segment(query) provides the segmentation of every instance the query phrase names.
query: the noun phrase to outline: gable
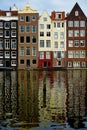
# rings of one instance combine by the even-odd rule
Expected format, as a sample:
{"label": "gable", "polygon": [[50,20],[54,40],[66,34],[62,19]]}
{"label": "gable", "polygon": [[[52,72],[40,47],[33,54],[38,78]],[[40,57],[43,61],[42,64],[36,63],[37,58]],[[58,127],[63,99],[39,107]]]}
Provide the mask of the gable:
{"label": "gable", "polygon": [[67,21],[69,19],[70,21],[70,19],[72,20],[75,19],[73,20],[78,19],[80,20],[81,19],[85,19],[86,21],[86,17],[84,13],[78,4],[77,2],[75,5],[68,16],[67,17]]}

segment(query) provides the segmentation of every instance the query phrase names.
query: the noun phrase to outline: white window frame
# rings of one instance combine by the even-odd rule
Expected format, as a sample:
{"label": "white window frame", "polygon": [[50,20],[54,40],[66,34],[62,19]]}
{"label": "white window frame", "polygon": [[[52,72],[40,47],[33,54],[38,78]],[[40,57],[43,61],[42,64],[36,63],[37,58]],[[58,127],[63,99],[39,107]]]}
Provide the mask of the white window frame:
{"label": "white window frame", "polygon": [[5,58],[10,58],[10,51],[5,51]]}
{"label": "white window frame", "polygon": [[16,58],[17,54],[16,51],[12,51],[11,54],[11,58]]}
{"label": "white window frame", "polygon": [[16,49],[17,48],[16,44],[17,40],[15,39],[11,39],[11,47],[12,49]]}
{"label": "white window frame", "polygon": [[11,33],[11,37],[16,37],[17,32],[15,31],[17,30],[12,30]]}

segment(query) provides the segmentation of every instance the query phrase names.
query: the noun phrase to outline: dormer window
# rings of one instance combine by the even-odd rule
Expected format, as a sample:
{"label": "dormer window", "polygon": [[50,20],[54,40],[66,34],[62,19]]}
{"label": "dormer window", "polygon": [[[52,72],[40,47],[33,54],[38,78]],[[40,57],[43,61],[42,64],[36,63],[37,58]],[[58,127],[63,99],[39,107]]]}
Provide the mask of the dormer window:
{"label": "dormer window", "polygon": [[79,14],[79,12],[77,11],[75,11],[75,16],[78,16]]}
{"label": "dormer window", "polygon": [[56,19],[61,19],[62,18],[62,14],[60,13],[56,13],[56,17],[55,15]]}
{"label": "dormer window", "polygon": [[11,12],[6,12],[6,16],[11,16]]}

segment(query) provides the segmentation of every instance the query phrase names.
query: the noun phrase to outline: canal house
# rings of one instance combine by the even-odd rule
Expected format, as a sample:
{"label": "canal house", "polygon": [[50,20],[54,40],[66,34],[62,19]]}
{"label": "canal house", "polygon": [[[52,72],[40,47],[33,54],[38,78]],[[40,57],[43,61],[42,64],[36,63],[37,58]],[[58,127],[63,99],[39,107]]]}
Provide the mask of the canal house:
{"label": "canal house", "polygon": [[53,49],[52,47],[53,55],[53,67],[65,67],[66,64],[65,63],[66,49],[66,26],[65,13],[64,11],[60,12],[56,11],[52,11],[54,12],[51,12],[52,26],[52,39]]}
{"label": "canal house", "polygon": [[51,19],[47,11],[45,9],[42,14],[39,18],[38,23],[39,30],[38,31],[38,67],[41,68],[52,68],[53,60],[52,44],[52,30],[51,23]]}
{"label": "canal house", "polygon": [[22,9],[18,10],[18,69],[34,68],[37,68],[38,66],[38,19],[39,15],[37,10],[35,10],[31,9],[28,3],[27,3],[24,9]]}
{"label": "canal house", "polygon": [[81,68],[85,67],[83,68],[87,67],[87,19],[84,13],[78,4],[79,3],[76,3],[71,11],[67,16],[66,21],[67,19],[67,27],[66,25],[67,31],[67,35],[66,33],[67,41],[67,49],[66,47],[67,51],[66,60],[67,64],[66,62],[68,68]]}
{"label": "canal house", "polygon": [[18,17],[18,13],[15,3],[14,6],[12,8],[11,7],[9,11],[0,10],[0,68],[6,67],[13,68],[17,68],[17,54],[18,56],[17,51],[18,35],[17,33],[18,27],[17,29]]}

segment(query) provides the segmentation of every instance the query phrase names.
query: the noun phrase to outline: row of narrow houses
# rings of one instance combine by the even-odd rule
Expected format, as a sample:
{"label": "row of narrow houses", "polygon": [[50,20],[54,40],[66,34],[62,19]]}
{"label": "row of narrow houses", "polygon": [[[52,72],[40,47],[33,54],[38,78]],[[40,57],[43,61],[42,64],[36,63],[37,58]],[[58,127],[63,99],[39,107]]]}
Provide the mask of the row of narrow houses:
{"label": "row of narrow houses", "polygon": [[29,4],[26,4],[25,8],[23,9],[18,10],[15,4],[14,4],[12,8],[9,9],[9,11],[0,10],[0,68],[7,67],[14,68],[14,69],[41,68],[56,68],[60,67],[69,68],[87,68],[87,18],[86,16],[78,4],[77,2],[72,9],[70,13],[65,14],[65,12],[63,11],[52,11],[50,16],[46,10],[45,9],[41,15],[40,16],[38,11],[30,8]]}

